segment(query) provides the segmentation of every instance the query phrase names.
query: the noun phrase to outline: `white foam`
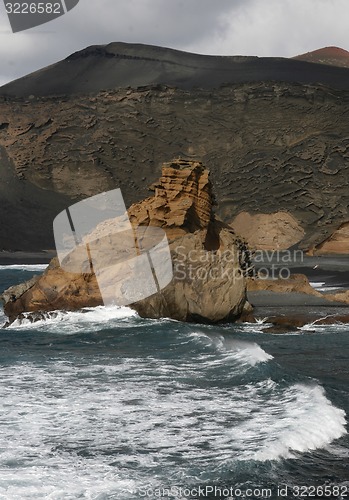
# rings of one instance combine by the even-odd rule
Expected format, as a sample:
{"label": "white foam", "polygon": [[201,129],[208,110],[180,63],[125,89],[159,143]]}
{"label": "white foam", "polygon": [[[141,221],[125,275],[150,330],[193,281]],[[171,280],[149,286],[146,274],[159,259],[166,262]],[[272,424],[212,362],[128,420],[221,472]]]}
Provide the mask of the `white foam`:
{"label": "white foam", "polygon": [[65,326],[71,329],[71,333],[75,333],[76,329],[80,330],[86,328],[87,325],[99,325],[124,319],[138,316],[136,312],[128,307],[110,306],[99,306],[92,308],[85,308],[79,311],[75,311],[71,312],[67,311],[57,311],[42,313],[42,319],[34,322],[30,319],[31,315],[30,313],[25,313],[23,319],[18,319],[9,326],[10,329],[36,329],[59,326],[61,330]]}
{"label": "white foam", "polygon": [[327,283],[325,282],[312,282],[308,283],[314,288],[317,289],[322,287]]}
{"label": "white foam", "polygon": [[320,292],[335,292],[336,290],[340,290],[341,288],[337,286],[326,286],[326,282],[310,282],[310,285],[315,289]]}
{"label": "white foam", "polygon": [[248,363],[249,365],[254,366],[258,364],[267,362],[274,357],[265,351],[256,343],[230,339],[225,339],[223,346],[225,350],[230,352],[234,358],[239,360],[244,363]]}
{"label": "white foam", "polygon": [[256,323],[259,325],[263,325],[268,322],[268,318],[266,317],[262,318],[256,318]]}
{"label": "white foam", "polygon": [[217,358],[212,362],[217,363],[223,360],[223,361],[234,358],[243,364],[247,364],[251,366],[254,366],[260,363],[268,362],[270,360],[274,357],[265,351],[256,343],[239,340],[225,337],[221,335],[209,335],[203,332],[196,331],[190,334],[192,337],[196,337],[213,346],[218,350],[225,355],[222,359]]}
{"label": "white foam", "polygon": [[[128,491],[140,485],[182,484],[183,476],[189,482],[197,482],[197,470],[213,475],[221,468],[230,470],[238,461],[255,460],[262,461],[293,457],[297,453],[325,447],[346,433],[344,411],[333,406],[320,385],[295,384],[290,387],[283,387],[271,379],[240,385],[222,384],[220,366],[213,376],[212,368],[200,363],[179,360],[171,362],[165,357],[138,356],[125,358],[122,354],[95,358],[55,359],[53,350],[51,360],[45,364],[21,363],[0,367],[0,423],[3,441],[12,445],[0,448],[0,492],[6,499],[45,498],[104,498],[135,498]],[[234,345],[233,350],[256,350],[255,345]],[[217,338],[218,349],[224,348],[223,338]],[[173,457],[181,457],[174,466]],[[209,375],[210,383],[204,384]]]}
{"label": "white foam", "polygon": [[0,307],[0,328],[6,323],[7,319],[7,318],[4,313],[2,307]]}
{"label": "white foam", "polygon": [[[336,322],[336,314],[331,314],[317,319],[310,323],[306,324],[298,328],[304,332],[308,331],[313,332],[325,334],[329,332],[338,332],[342,330],[347,330],[348,326],[346,323]],[[330,319],[333,321],[329,324],[320,324],[320,320]]]}
{"label": "white foam", "polygon": [[[257,460],[273,460],[281,458],[293,458],[295,452],[302,453],[325,447],[335,440],[346,434],[346,416],[344,410],[335,407],[326,397],[324,389],[318,385],[309,386],[302,384],[296,384],[286,391],[280,398],[283,408],[283,415],[275,418],[268,430],[269,436],[267,436],[264,445],[253,457]],[[270,412],[274,412],[275,401],[271,401]],[[260,424],[263,430],[263,423],[261,419]]]}
{"label": "white foam", "polygon": [[33,272],[35,271],[42,272],[48,267],[48,264],[30,264],[28,265],[16,264],[14,265],[0,265],[0,270],[17,270]]}

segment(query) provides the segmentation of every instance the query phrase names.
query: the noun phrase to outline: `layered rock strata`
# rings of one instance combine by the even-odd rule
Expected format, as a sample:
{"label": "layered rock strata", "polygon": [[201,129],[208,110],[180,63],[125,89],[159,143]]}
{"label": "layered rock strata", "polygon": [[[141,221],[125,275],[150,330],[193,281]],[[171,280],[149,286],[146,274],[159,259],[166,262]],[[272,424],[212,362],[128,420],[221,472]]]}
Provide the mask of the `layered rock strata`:
{"label": "layered rock strata", "polygon": [[212,180],[217,198],[217,214],[228,224],[241,212],[253,215],[289,213],[305,233],[298,245],[304,250],[318,245],[326,239],[342,224],[348,221],[349,192],[346,186],[349,166],[349,142],[347,121],[349,97],[348,90],[335,90],[318,85],[261,82],[246,84],[232,84],[215,90],[195,88],[190,90],[167,87],[118,88],[90,95],[59,96],[27,98],[0,97],[0,171],[3,181],[0,187],[1,250],[38,250],[54,248],[50,226],[54,217],[64,207],[81,199],[120,186],[128,206],[147,197],[147,186],[161,175],[161,158],[169,159],[180,156],[189,159],[197,159],[210,166]]}
{"label": "layered rock strata", "polygon": [[[235,320],[241,313],[246,301],[246,284],[245,275],[250,264],[249,254],[243,241],[237,237],[231,227],[216,219],[213,212],[214,199],[208,171],[201,162],[178,160],[163,165],[161,179],[151,187],[155,192],[153,196],[139,203],[132,205],[128,211],[129,220],[135,230],[139,227],[152,228],[162,228],[166,233],[171,254],[173,269],[173,277],[170,283],[160,291],[131,305],[141,316],[154,318],[168,317],[184,321],[218,322]],[[102,304],[102,298],[94,272],[70,273],[60,267],[57,259],[53,259],[43,276],[25,286],[13,287],[3,295],[5,312],[11,321],[25,312],[50,311],[58,309],[73,310]],[[116,246],[124,243],[110,238],[116,220],[108,220],[97,226],[89,237],[89,241],[107,238],[105,258],[117,250]]]}

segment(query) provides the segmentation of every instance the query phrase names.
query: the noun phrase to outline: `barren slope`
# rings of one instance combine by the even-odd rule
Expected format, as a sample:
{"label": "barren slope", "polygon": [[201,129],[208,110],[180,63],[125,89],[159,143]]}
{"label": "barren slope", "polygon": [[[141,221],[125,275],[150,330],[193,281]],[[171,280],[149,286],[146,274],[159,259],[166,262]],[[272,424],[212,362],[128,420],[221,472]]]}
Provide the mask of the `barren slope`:
{"label": "barren slope", "polygon": [[[0,196],[1,249],[38,249],[53,247],[51,226],[54,216],[69,202],[117,187],[121,187],[128,206],[147,196],[147,185],[158,178],[162,162],[181,157],[203,161],[211,170],[218,204],[217,213],[230,223],[239,212],[262,213],[290,212],[305,235],[299,245],[306,247],[320,243],[342,224],[348,222],[349,192],[347,186],[349,167],[349,92],[324,86],[282,82],[283,72],[279,73],[279,82],[234,83],[217,88],[176,88],[160,85],[153,85],[137,88],[121,88],[84,95],[39,96],[30,85],[44,84],[48,94],[54,81],[48,77],[53,67],[41,71],[38,80],[29,75],[27,83],[19,81],[2,88],[17,93],[16,84],[37,97],[0,97],[0,144],[2,148],[1,171],[11,178],[11,189],[2,180]],[[333,76],[338,71],[349,80],[349,70],[292,61],[307,68],[319,68]],[[145,52],[153,56],[156,49],[141,46],[141,59],[131,59],[143,75]],[[174,58],[201,60],[207,65],[210,58],[170,51]],[[241,68],[246,64],[231,57],[231,63]],[[97,61],[120,60],[102,55]],[[94,67],[87,70],[93,82]],[[192,80],[183,77],[182,87]],[[215,70],[206,68],[215,79]]]}
{"label": "barren slope", "polygon": [[235,56],[210,56],[187,53],[171,49],[139,44],[128,44],[119,42],[98,46],[91,46],[69,56],[64,60],[10,83],[0,88],[0,95],[18,97],[58,95],[90,93],[119,88],[164,84],[183,89],[198,87],[205,88],[216,88],[223,84],[268,81],[295,82],[307,84],[318,83],[341,89],[349,89],[349,72],[342,68],[334,67],[315,66],[301,60],[281,58],[266,58]]}
{"label": "barren slope", "polygon": [[293,59],[303,61],[320,64],[340,67],[349,68],[349,52],[343,49],[336,47],[327,47],[320,49],[297,56]]}

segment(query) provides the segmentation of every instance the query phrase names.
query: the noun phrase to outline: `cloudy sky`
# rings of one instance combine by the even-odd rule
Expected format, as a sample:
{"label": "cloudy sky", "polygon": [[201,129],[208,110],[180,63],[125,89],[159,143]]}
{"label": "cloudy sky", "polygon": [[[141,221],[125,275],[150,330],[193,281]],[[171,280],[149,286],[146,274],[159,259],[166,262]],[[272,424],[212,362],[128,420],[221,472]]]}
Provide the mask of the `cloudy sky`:
{"label": "cloudy sky", "polygon": [[15,34],[11,32],[3,1],[0,0],[0,85],[64,58],[68,55],[89,45],[121,41],[153,44],[201,53],[227,55],[292,56],[326,46],[335,45],[349,50],[349,0],[81,0],[75,8],[65,15],[38,28]]}

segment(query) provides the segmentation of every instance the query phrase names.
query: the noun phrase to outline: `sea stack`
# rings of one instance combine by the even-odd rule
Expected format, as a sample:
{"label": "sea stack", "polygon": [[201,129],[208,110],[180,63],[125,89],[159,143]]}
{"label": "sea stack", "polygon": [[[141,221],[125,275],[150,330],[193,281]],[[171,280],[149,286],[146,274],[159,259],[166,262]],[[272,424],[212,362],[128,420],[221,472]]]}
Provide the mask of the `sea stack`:
{"label": "sea stack", "polygon": [[[211,323],[236,320],[241,314],[246,303],[246,274],[250,265],[250,257],[245,243],[236,235],[231,227],[216,218],[213,211],[214,199],[208,169],[200,162],[179,159],[163,164],[161,179],[150,187],[154,195],[138,203],[132,205],[128,210],[128,216],[133,228],[144,227],[158,227],[165,231],[168,241],[172,260],[173,276],[169,284],[159,292],[130,305],[134,309],[143,317],[154,318],[167,317],[182,321],[193,321]],[[71,273],[61,268],[57,258],[52,261],[43,275],[37,279],[4,292],[2,299],[5,303],[4,310],[11,322],[23,313],[59,310],[74,310],[104,304],[94,273]],[[92,233],[97,239],[102,232],[98,225]],[[106,225],[115,223],[111,220],[103,222],[103,232],[108,229]]]}

